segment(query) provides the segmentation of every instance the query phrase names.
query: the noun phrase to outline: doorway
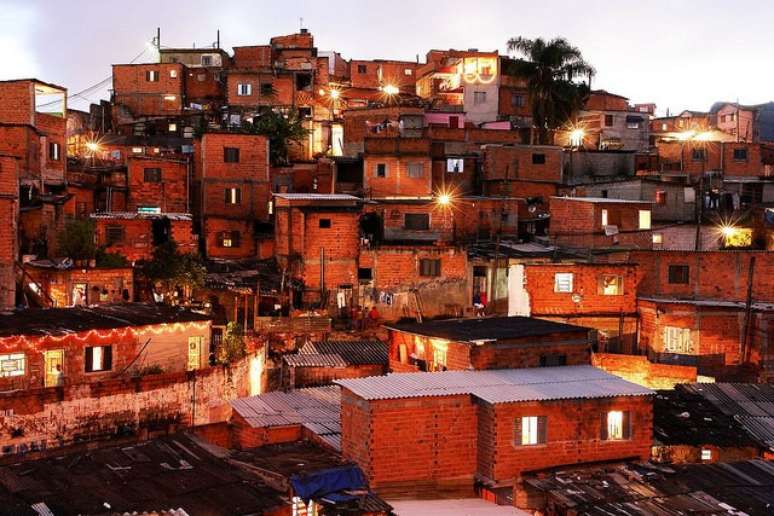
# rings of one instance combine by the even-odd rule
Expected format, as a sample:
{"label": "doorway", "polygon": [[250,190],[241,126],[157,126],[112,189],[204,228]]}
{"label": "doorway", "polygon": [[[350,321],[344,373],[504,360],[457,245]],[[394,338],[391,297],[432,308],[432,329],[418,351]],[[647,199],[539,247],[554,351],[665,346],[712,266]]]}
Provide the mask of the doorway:
{"label": "doorway", "polygon": [[63,371],[63,367],[64,349],[59,349],[57,350],[48,350],[44,352],[44,366],[45,370],[44,383],[44,387],[54,387],[58,386],[59,378],[59,370]]}
{"label": "doorway", "polygon": [[203,337],[199,336],[192,336],[188,338],[188,351],[187,370],[198,370],[201,366],[201,358],[203,343]]}

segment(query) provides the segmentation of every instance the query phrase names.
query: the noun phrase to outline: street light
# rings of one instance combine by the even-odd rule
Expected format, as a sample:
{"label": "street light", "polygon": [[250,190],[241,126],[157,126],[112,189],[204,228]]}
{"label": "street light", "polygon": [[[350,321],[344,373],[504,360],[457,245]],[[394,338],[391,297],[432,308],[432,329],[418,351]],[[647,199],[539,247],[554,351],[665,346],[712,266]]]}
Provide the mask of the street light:
{"label": "street light", "polygon": [[383,85],[382,91],[386,94],[391,96],[393,95],[397,95],[400,91],[398,87],[392,84],[388,84],[384,86]]}
{"label": "street light", "polygon": [[585,136],[585,130],[581,128],[577,128],[570,131],[569,136],[571,146],[577,148],[582,147]]}

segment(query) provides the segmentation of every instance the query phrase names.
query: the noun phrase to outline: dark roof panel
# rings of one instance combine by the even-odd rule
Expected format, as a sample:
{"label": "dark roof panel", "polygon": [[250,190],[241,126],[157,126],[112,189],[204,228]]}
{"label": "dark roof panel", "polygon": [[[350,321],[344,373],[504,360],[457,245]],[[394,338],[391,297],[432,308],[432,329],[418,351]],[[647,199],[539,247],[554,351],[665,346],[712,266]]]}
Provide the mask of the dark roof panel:
{"label": "dark roof panel", "polygon": [[0,338],[21,335],[37,336],[60,335],[98,329],[112,329],[135,326],[141,326],[168,323],[180,323],[212,320],[211,316],[174,307],[137,303],[123,303],[90,307],[35,309],[29,309],[7,314],[0,315]]}
{"label": "dark roof panel", "polygon": [[443,338],[451,341],[468,342],[513,339],[562,333],[588,332],[588,328],[529,317],[514,316],[506,317],[439,320],[420,323],[413,322],[384,325],[389,329],[431,337]]}

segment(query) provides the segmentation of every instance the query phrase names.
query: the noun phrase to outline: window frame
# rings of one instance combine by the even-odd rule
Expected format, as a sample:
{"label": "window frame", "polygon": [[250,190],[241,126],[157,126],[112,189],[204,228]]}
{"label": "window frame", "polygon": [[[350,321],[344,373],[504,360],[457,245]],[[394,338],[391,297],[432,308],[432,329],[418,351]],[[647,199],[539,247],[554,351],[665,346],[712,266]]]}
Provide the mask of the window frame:
{"label": "window frame", "polygon": [[[105,242],[108,247],[117,244],[121,244],[125,242],[126,234],[125,227],[121,225],[117,225],[107,225],[105,228]],[[117,239],[115,236],[115,232],[121,233]]]}
{"label": "window frame", "polygon": [[[430,230],[431,224],[430,213],[404,213],[403,220],[403,230],[420,231],[426,231]],[[409,218],[415,222],[419,221],[421,218],[424,222],[420,224],[409,223]]]}
{"label": "window frame", "polygon": [[332,220],[329,218],[322,218],[318,219],[318,228],[321,229],[328,229],[332,228]]}
{"label": "window frame", "polygon": [[[25,352],[9,352],[0,354],[0,378],[12,378],[26,375],[27,371],[27,358]],[[12,370],[11,369],[7,369],[2,365],[8,362],[16,362],[16,368]]]}
{"label": "window frame", "polygon": [[[424,177],[424,162],[409,162],[406,166],[407,177],[414,179],[420,179]],[[418,166],[418,171],[416,170]]]}
{"label": "window frame", "polygon": [[652,210],[638,210],[638,229],[647,231],[652,229]]}
{"label": "window frame", "polygon": [[[446,158],[446,173],[464,173],[464,158]],[[456,166],[459,165],[459,167]]]}
{"label": "window frame", "polygon": [[533,165],[545,165],[546,163],[546,157],[545,153],[533,153],[535,152],[531,153],[531,160]]}
{"label": "window frame", "polygon": [[[567,294],[572,294],[574,290],[574,273],[570,272],[558,272],[554,274],[554,293]],[[564,285],[569,285],[569,289],[565,289]],[[563,276],[563,279],[559,278]],[[569,279],[569,282],[566,280]]]}
{"label": "window frame", "polygon": [[[598,295],[607,296],[622,296],[624,293],[624,280],[622,275],[618,274],[603,274],[598,277]],[[606,291],[607,279],[614,279],[616,288],[614,293],[607,293]]]}
{"label": "window frame", "polygon": [[542,415],[517,416],[514,420],[514,434],[513,445],[518,448],[525,447],[533,447],[544,446],[548,443],[547,434],[547,416]]}
{"label": "window frame", "polygon": [[60,162],[61,158],[61,145],[57,142],[48,142],[48,157],[50,161]]}
{"label": "window frame", "polygon": [[223,157],[224,163],[240,163],[240,148],[236,147],[229,147],[223,146]]}
{"label": "window frame", "polygon": [[241,195],[241,187],[228,187],[224,189],[224,206],[237,206],[241,205],[242,196]]}
{"label": "window frame", "polygon": [[146,82],[159,82],[159,74],[158,70],[146,70],[145,74],[145,78]]}
{"label": "window frame", "polygon": [[[113,370],[112,351],[112,345],[105,345],[103,346],[86,346],[84,349],[84,373],[101,373],[108,372]],[[98,369],[93,368],[95,367],[94,349],[100,349],[99,353],[100,361]]]}
{"label": "window frame", "polygon": [[418,263],[419,269],[419,277],[441,277],[441,272],[442,266],[440,258],[420,258]]}
{"label": "window frame", "polygon": [[374,178],[388,178],[388,163],[376,163],[374,170]]}
{"label": "window frame", "polygon": [[160,167],[148,167],[143,169],[143,183],[162,183],[162,171]]}
{"label": "window frame", "polygon": [[667,271],[667,283],[674,285],[686,285],[690,284],[690,266],[686,264],[668,264]]}

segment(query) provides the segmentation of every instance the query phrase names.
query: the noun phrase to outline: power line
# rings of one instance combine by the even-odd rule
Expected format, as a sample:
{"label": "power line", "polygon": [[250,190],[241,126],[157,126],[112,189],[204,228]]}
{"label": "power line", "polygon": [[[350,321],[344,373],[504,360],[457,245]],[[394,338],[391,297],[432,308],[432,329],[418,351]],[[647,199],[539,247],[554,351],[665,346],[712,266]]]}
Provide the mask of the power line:
{"label": "power line", "polygon": [[[100,88],[113,79],[112,73],[111,75],[97,83],[78,92],[67,96],[67,100],[81,98],[79,99],[90,101],[86,98],[86,94]],[[39,108],[55,105],[63,102],[62,98],[36,106]],[[144,48],[141,52],[132,59],[128,64],[132,64],[146,53],[148,49]]]}

